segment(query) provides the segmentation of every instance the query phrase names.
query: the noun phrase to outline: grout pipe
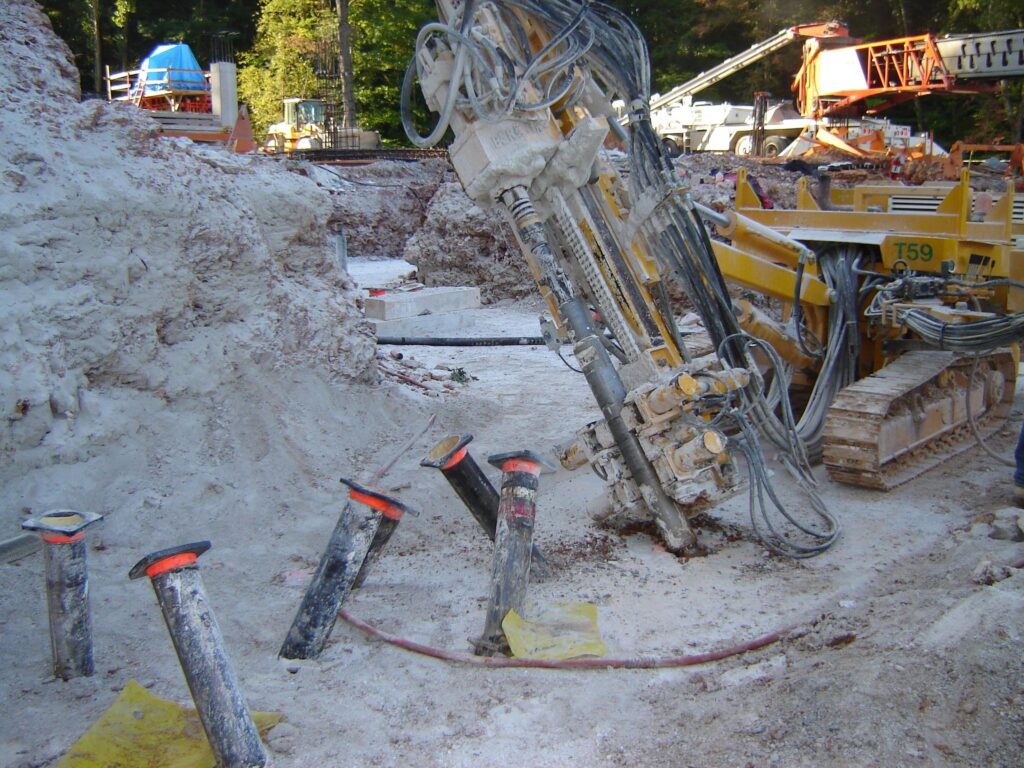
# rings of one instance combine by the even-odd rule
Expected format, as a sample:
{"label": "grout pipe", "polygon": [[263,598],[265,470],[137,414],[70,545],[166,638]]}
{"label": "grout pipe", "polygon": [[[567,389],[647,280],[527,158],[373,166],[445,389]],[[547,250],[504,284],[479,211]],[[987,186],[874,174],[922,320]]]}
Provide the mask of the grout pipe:
{"label": "grout pipe", "polygon": [[46,512],[37,519],[28,519],[21,524],[23,529],[39,532],[43,545],[49,624],[54,676],[66,681],[78,677],[88,677],[94,674],[93,649],[85,539],[85,528],[103,518],[100,514],[63,509]]}
{"label": "grout pipe", "polygon": [[[421,466],[438,468],[492,542],[494,542],[497,525],[499,505],[499,495],[476,461],[468,451],[468,445],[473,439],[473,434],[447,436],[436,444],[421,462]],[[539,548],[533,544],[532,552],[534,575],[545,579],[550,573],[550,567]]]}
{"label": "grout pipe", "polygon": [[341,482],[349,487],[350,500],[359,502],[359,506],[346,503],[311,582],[279,652],[279,657],[287,659],[315,659],[321,654],[337,620],[338,612],[351,589],[377,558],[405,512],[417,515],[415,510],[390,497],[343,478]]}
{"label": "grout pipe", "polygon": [[210,548],[210,541],[201,541],[151,553],[140,560],[129,572],[130,579],[149,577],[199,716],[218,764],[222,768],[261,768],[267,765],[268,758],[224,647],[221,632],[207,600],[196,559]]}
{"label": "grout pipe", "polygon": [[397,528],[399,523],[405,512],[418,516],[419,512],[396,500],[343,478],[341,482],[350,487],[350,498],[364,503],[379,511],[382,518],[352,587],[357,588],[362,586],[369,572],[379,559],[384,548]]}
{"label": "grout pipe", "polygon": [[475,644],[474,652],[479,656],[493,656],[510,652],[501,624],[511,609],[521,613],[529,582],[532,542],[539,477],[544,460],[534,452],[526,450],[492,455],[488,459],[489,463],[501,469],[503,473],[492,567],[491,590],[483,635]]}

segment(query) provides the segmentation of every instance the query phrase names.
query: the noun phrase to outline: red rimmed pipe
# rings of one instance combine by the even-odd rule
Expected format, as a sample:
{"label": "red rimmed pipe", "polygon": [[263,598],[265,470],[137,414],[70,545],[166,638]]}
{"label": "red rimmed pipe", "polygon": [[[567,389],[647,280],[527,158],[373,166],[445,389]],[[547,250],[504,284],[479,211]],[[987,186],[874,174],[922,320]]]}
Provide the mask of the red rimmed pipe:
{"label": "red rimmed pipe", "polygon": [[[499,494],[468,450],[468,444],[474,439],[472,434],[448,436],[437,443],[420,463],[421,466],[435,468],[439,470],[490,540],[494,542],[497,525],[499,502]],[[543,578],[550,574],[550,567],[538,547],[534,545],[532,549],[532,568],[534,576]]]}
{"label": "red rimmed pipe", "polygon": [[348,486],[351,503],[345,505],[311,582],[279,652],[279,657],[287,659],[315,659],[322,653],[336,622],[339,610],[360,576],[378,556],[405,513],[418,514],[415,510],[388,496],[343,478],[341,482]]}
{"label": "red rimmed pipe", "polygon": [[521,613],[529,583],[533,534],[536,512],[536,500],[542,466],[548,464],[536,453],[526,450],[492,455],[487,461],[502,470],[502,477],[491,579],[491,589],[483,635],[475,644],[474,652],[482,657],[509,653],[509,647],[501,623],[511,609]]}
{"label": "red rimmed pipe", "polygon": [[38,532],[43,543],[43,549],[49,624],[54,676],[63,680],[94,675],[94,662],[85,535],[85,528],[103,518],[98,514],[65,509],[48,511],[38,518],[30,519],[22,523],[22,529]]}
{"label": "red rimmed pipe", "polygon": [[210,541],[201,541],[154,552],[141,559],[129,572],[130,579],[149,578],[201,721],[218,764],[223,768],[262,768],[268,764],[268,758],[224,647],[223,638],[206,596],[197,562],[199,556],[210,548]]}

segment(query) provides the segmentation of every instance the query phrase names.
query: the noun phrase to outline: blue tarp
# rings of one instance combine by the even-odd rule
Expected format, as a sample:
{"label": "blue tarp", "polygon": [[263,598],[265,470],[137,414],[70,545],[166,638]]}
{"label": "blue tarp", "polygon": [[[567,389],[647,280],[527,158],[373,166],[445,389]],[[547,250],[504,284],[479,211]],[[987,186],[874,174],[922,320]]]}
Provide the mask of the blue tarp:
{"label": "blue tarp", "polygon": [[169,91],[179,92],[202,93],[209,91],[209,86],[194,55],[188,45],[183,43],[159,44],[140,64],[139,84],[143,89],[143,95],[149,95]]}

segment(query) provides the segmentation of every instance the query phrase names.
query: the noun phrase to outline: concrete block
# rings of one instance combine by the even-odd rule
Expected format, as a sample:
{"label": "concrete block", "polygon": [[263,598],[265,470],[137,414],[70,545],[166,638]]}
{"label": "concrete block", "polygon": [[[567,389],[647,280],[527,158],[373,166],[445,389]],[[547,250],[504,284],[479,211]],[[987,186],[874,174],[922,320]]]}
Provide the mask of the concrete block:
{"label": "concrete block", "polygon": [[390,320],[479,308],[480,304],[480,292],[478,287],[436,287],[407,292],[391,292],[379,297],[368,297],[365,301],[365,316],[372,320]]}
{"label": "concrete block", "polygon": [[368,320],[378,337],[434,337],[469,336],[474,326],[474,313],[458,311],[391,320]]}

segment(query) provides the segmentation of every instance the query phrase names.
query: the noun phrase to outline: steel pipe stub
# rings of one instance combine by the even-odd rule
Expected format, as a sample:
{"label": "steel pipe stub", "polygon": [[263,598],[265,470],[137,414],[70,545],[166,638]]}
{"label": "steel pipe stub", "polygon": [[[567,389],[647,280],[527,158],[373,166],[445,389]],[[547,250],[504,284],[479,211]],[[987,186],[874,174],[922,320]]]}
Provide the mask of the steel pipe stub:
{"label": "steel pipe stub", "polygon": [[198,541],[154,552],[142,558],[129,572],[129,579],[138,579],[144,576],[153,577],[167,571],[190,566],[195,564],[198,557],[210,549],[211,541]]}
{"label": "steel pipe stub", "polygon": [[352,500],[366,505],[379,512],[385,517],[395,520],[399,519],[406,513],[419,517],[419,511],[407,505],[395,498],[387,495],[377,490],[366,487],[354,481],[341,477],[339,481],[349,487],[349,495]]}
{"label": "steel pipe stub", "polygon": [[521,462],[538,465],[537,470],[543,467],[554,470],[555,466],[535,452],[531,450],[522,450],[489,455],[487,461],[493,466],[505,472],[509,462]]}
{"label": "steel pipe stub", "polygon": [[81,539],[85,528],[103,518],[102,514],[66,509],[55,509],[45,513],[38,518],[32,518],[24,521],[21,526],[24,530],[39,531],[44,542],[50,544],[70,543]]}
{"label": "steel pipe stub", "polygon": [[419,466],[441,469],[448,469],[459,463],[466,455],[466,448],[473,439],[473,434],[452,435],[443,439],[435,445],[421,462]]}

